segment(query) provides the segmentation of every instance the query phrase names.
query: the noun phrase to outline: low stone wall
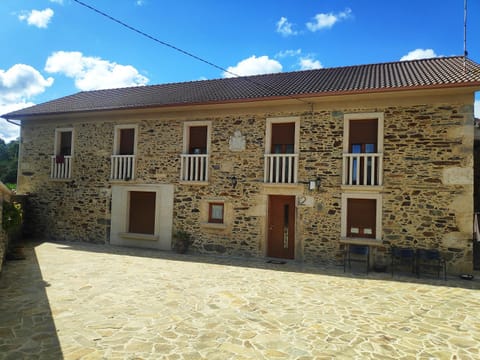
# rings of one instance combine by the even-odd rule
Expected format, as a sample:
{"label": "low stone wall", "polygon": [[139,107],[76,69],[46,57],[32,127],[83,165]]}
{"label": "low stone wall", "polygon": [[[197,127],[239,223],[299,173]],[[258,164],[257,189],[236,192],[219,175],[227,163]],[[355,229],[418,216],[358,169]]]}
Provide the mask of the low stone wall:
{"label": "low stone wall", "polygon": [[0,181],[0,273],[2,270],[4,261],[5,261],[6,256],[6,252],[8,244],[8,238],[7,233],[3,230],[2,223],[3,203],[5,201],[10,200],[10,196],[11,192]]}

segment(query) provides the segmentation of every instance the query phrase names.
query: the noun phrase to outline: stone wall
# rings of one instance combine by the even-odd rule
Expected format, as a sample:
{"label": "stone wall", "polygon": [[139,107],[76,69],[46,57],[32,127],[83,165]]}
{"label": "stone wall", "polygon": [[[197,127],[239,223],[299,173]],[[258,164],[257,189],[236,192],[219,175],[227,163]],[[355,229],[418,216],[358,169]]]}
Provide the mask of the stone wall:
{"label": "stone wall", "polygon": [[0,272],[2,271],[4,260],[5,262],[6,253],[8,245],[8,237],[7,233],[3,230],[2,223],[2,217],[3,205],[4,201],[10,201],[10,192],[0,181]]}
{"label": "stone wall", "polygon": [[[120,123],[138,125],[137,177],[128,184],[175,184],[173,226],[194,234],[193,252],[216,253],[261,257],[265,256],[268,194],[292,194],[303,201],[297,206],[296,259],[312,262],[336,262],[341,253],[340,237],[342,187],[343,119],[345,113],[370,112],[384,112],[384,169],[382,237],[385,248],[391,245],[437,248],[444,252],[449,261],[449,271],[471,270],[472,258],[471,232],[473,213],[473,107],[466,96],[432,97],[376,100],[370,97],[366,100],[351,99],[316,104],[312,109],[298,105],[277,107],[199,110],[186,112],[126,113],[120,116],[99,115],[54,121],[42,120],[25,122],[22,129],[21,160],[19,188],[22,193],[29,193],[36,233],[51,239],[105,243],[109,241],[111,204],[110,157],[113,148],[114,126]],[[300,117],[299,181],[303,182],[321,177],[320,191],[309,191],[303,183],[288,187],[271,187],[263,183],[266,118],[294,116]],[[208,185],[193,185],[179,182],[184,121],[211,121],[210,177]],[[54,135],[56,127],[74,127],[73,179],[66,181],[50,180],[50,157],[53,153]],[[215,200],[223,200],[228,214],[224,228],[205,225],[206,203]],[[231,152],[227,144],[236,129],[246,136],[246,150],[239,152]],[[239,180],[234,189],[228,179],[233,175]]]}

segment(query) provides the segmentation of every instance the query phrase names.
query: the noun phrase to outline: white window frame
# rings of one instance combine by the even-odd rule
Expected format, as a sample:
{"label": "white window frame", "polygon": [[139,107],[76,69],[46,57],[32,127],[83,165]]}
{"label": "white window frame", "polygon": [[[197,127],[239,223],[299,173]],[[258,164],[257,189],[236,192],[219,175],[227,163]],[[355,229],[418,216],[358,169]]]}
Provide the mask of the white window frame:
{"label": "white window frame", "polygon": [[377,131],[377,153],[383,153],[384,141],[384,112],[370,112],[368,113],[352,113],[344,114],[343,150],[345,154],[349,154],[349,137],[350,121],[360,120],[377,119],[378,124]]}
{"label": "white window frame", "polygon": [[265,147],[265,154],[271,154],[272,128],[273,124],[291,123],[295,123],[294,153],[297,154],[299,153],[300,133],[300,116],[292,116],[290,117],[272,117],[266,119],[266,124]]}
{"label": "white window frame", "polygon": [[207,127],[207,147],[206,154],[208,155],[210,154],[211,136],[212,122],[210,121],[186,121],[185,123],[184,121],[183,136],[183,154],[188,154],[188,150],[190,141],[190,130],[189,132],[190,127],[208,126]]}
{"label": "white window frame", "polygon": [[73,157],[74,153],[74,129],[75,128],[72,127],[68,128],[56,128],[55,131],[54,153],[54,155],[59,155],[60,146],[61,138],[61,133],[66,132],[71,132],[72,136],[71,137],[71,155],[69,156]]}
{"label": "white window frame", "polygon": [[113,155],[118,155],[120,151],[120,130],[125,129],[134,129],[134,151],[133,155],[137,155],[138,131],[138,125],[126,124],[124,125],[116,125],[114,128],[114,140]]}
{"label": "white window frame", "polygon": [[375,239],[369,238],[357,238],[360,239],[364,239],[366,242],[374,240],[381,241],[382,239],[382,221],[383,205],[382,201],[383,199],[382,194],[374,192],[344,192],[341,196],[341,239],[352,239],[351,237],[347,237],[347,219],[348,199],[372,199],[376,200],[376,227],[375,232],[376,236]]}

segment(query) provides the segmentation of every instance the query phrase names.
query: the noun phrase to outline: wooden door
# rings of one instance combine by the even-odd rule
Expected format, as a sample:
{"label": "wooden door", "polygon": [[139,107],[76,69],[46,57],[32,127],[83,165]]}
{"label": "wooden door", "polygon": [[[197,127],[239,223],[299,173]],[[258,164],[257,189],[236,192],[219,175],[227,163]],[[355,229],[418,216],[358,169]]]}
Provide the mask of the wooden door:
{"label": "wooden door", "polygon": [[268,233],[267,256],[277,258],[294,259],[295,235],[295,196],[271,195],[269,198]]}

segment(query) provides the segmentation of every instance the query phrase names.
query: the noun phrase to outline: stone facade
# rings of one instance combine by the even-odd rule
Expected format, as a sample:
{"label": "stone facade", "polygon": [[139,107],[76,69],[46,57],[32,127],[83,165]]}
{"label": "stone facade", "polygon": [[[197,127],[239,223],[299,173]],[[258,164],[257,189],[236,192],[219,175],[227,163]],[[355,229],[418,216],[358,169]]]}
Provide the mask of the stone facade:
{"label": "stone facade", "polygon": [[[112,186],[170,184],[174,186],[172,222],[174,231],[181,229],[193,234],[193,252],[262,257],[266,255],[268,196],[274,194],[294,195],[297,201],[296,212],[295,258],[302,261],[315,262],[336,262],[341,254],[342,193],[346,191],[342,184],[342,162],[345,113],[382,113],[384,118],[383,137],[383,186],[376,190],[382,200],[380,256],[391,244],[440,249],[447,259],[449,272],[469,271],[472,267],[473,181],[473,94],[452,90],[437,90],[373,95],[332,96],[307,105],[292,101],[249,105],[245,104],[182,108],[139,112],[95,113],[80,116],[27,121],[22,122],[19,192],[29,194],[30,212],[37,235],[56,240],[108,243],[110,239]],[[272,185],[264,183],[264,161],[267,119],[281,118],[299,118],[299,156],[298,183],[294,185]],[[180,155],[184,150],[184,123],[198,121],[210,123],[209,179],[207,183],[196,184],[180,181]],[[128,181],[110,181],[110,157],[113,151],[115,128],[119,124],[137,125],[137,145],[135,178]],[[71,178],[66,180],[50,180],[51,157],[54,150],[54,136],[56,128],[73,128],[74,146]],[[208,204],[212,201],[223,201],[225,208],[225,224],[208,224]],[[245,149],[230,150],[230,140],[237,130],[245,137]],[[320,189],[309,190],[306,182],[319,178],[321,182]],[[237,185],[232,187],[231,178],[237,178]]]}

